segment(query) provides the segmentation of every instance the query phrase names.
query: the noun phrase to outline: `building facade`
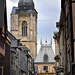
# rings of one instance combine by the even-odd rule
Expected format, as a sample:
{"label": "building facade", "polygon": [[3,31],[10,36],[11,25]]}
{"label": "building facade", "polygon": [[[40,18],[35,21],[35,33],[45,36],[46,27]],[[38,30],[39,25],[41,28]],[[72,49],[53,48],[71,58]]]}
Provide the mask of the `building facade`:
{"label": "building facade", "polygon": [[62,74],[65,75],[75,75],[75,61],[74,63],[75,59],[75,44],[73,43],[75,43],[74,39],[75,39],[74,35],[75,37],[75,29],[74,31],[75,27],[75,21],[74,23],[75,14],[74,16],[75,11],[74,6],[75,8],[75,0],[61,0],[61,14],[59,23],[56,25],[59,30],[60,31],[56,34],[58,39],[57,39],[59,47],[59,53],[60,57],[59,64],[60,62],[59,66],[59,70],[58,71],[60,75]]}
{"label": "building facade", "polygon": [[56,62],[55,63],[54,69],[55,69],[57,75],[57,71],[59,68],[59,62],[60,58],[59,53],[59,47],[57,39],[58,39],[57,34],[58,36],[58,32],[54,32],[54,36],[53,37],[55,41],[55,57],[54,58]]}
{"label": "building facade", "polygon": [[16,39],[8,30],[8,36],[12,43],[11,42],[10,52],[11,50],[10,55],[10,60],[11,58],[10,65],[10,75],[35,75],[34,61],[32,57],[31,57],[29,53],[31,51],[25,46],[24,46],[20,43],[20,39]]}
{"label": "building facade", "polygon": [[11,42],[7,36],[7,19],[6,6],[6,0],[0,0],[0,75],[10,75],[10,44]]}
{"label": "building facade", "polygon": [[54,68],[55,64],[54,55],[52,47],[52,44],[48,44],[46,40],[46,43],[42,44],[41,42],[41,47],[39,52],[35,60],[35,65],[37,66],[38,70],[38,75],[45,75],[43,74],[50,75],[55,75],[55,71]]}
{"label": "building facade", "polygon": [[30,50],[30,54],[35,60],[35,58],[37,55],[37,12],[34,7],[34,3],[33,0],[19,0],[18,7],[13,7],[11,14],[11,26],[10,30],[11,28],[11,32],[16,38],[20,39],[20,43],[23,45],[26,45],[31,51]]}

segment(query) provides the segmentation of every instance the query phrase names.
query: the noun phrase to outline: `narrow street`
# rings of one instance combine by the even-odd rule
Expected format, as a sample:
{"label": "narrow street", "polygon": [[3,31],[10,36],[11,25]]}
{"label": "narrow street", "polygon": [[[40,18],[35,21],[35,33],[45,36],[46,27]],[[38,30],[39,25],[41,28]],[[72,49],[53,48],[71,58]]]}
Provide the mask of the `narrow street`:
{"label": "narrow street", "polygon": [[75,0],[36,0],[0,0],[0,75],[75,75]]}

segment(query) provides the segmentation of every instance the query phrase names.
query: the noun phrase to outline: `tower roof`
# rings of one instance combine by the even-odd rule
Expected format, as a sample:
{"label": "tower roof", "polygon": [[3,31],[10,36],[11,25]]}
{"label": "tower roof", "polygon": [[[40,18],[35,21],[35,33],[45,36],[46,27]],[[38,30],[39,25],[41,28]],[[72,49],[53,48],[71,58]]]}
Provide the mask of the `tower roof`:
{"label": "tower roof", "polygon": [[28,14],[32,13],[36,15],[37,13],[36,9],[34,8],[34,4],[33,0],[19,0],[18,5],[18,7],[13,7],[11,14],[16,14],[21,13]]}
{"label": "tower roof", "polygon": [[[54,53],[52,48],[50,44],[42,44],[42,45],[38,54],[35,60],[35,63],[55,63],[54,57]],[[47,62],[44,61],[44,58],[48,60],[46,60]],[[45,58],[45,56],[46,56],[46,57]]]}
{"label": "tower roof", "polygon": [[21,7],[34,7],[34,3],[33,0],[19,0],[18,6]]}

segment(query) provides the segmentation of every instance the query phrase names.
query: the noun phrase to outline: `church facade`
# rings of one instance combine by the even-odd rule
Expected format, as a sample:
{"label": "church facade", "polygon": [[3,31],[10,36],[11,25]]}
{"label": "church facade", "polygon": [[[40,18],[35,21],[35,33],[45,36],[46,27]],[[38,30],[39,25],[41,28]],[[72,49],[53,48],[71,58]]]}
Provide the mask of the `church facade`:
{"label": "church facade", "polygon": [[27,46],[31,51],[30,50],[30,54],[35,60],[35,58],[37,54],[37,12],[34,7],[34,3],[33,0],[19,0],[18,7],[13,7],[11,14],[11,25],[10,30],[11,28],[11,33],[18,39],[20,39],[20,43],[23,45]]}
{"label": "church facade", "polygon": [[35,60],[35,65],[37,66],[38,70],[38,75],[55,75],[55,71],[54,68],[55,64],[54,57],[54,53],[52,48],[52,44],[48,44],[46,40],[46,44],[45,42],[43,45],[41,41],[41,47],[39,52]]}

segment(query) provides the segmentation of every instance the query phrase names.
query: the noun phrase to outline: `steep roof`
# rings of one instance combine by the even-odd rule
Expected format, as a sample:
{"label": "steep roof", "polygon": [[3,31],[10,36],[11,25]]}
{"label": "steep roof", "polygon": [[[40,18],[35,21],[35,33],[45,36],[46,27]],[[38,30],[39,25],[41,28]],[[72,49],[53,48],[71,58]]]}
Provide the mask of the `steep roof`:
{"label": "steep roof", "polygon": [[31,14],[29,13],[37,14],[37,12],[34,8],[34,10],[30,9],[28,10],[25,9],[23,10],[18,7],[13,7],[11,14],[21,14],[19,13],[23,14],[21,13],[26,14]]}
{"label": "steep roof", "polygon": [[18,5],[18,7],[13,7],[11,14],[32,14],[30,13],[37,15],[37,12],[34,7],[34,3],[33,0],[19,0]]}
{"label": "steep roof", "polygon": [[[42,44],[39,52],[35,60],[35,63],[55,63],[54,57],[54,53],[52,47],[52,45],[50,44]],[[44,57],[45,55],[48,56],[48,61],[46,61],[48,62],[44,61]],[[47,57],[46,56],[46,58],[47,58]]]}
{"label": "steep roof", "polygon": [[8,30],[8,36],[10,40],[16,40],[16,39]]}

